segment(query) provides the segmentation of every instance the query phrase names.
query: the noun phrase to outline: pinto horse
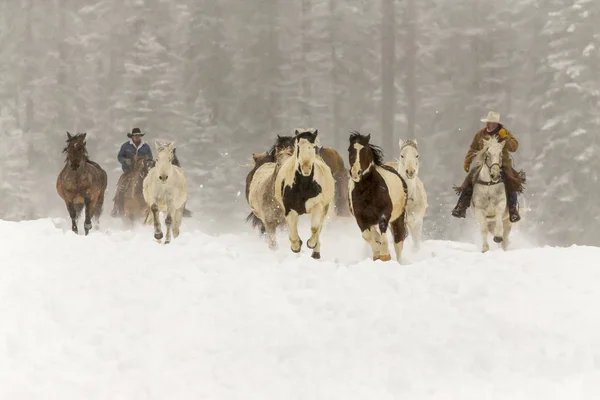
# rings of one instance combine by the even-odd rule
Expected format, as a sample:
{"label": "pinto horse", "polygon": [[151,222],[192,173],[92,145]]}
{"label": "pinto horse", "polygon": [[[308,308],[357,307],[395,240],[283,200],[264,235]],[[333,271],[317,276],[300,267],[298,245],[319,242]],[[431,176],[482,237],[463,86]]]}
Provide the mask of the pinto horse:
{"label": "pinto horse", "polygon": [[266,235],[267,242],[270,249],[274,250],[277,248],[276,235],[276,229],[285,223],[285,218],[283,210],[279,205],[275,199],[276,188],[275,183],[276,178],[282,166],[287,159],[291,157],[294,151],[293,142],[293,138],[284,136],[277,136],[277,140],[272,149],[268,152],[266,156],[261,156],[260,163],[256,162],[255,169],[248,175],[247,184],[248,202],[252,210],[245,221],[252,221],[253,227],[259,227],[261,235]]}
{"label": "pinto horse", "polygon": [[107,174],[98,164],[90,160],[86,148],[86,133],[72,135],[67,131],[67,145],[62,152],[66,154],[65,166],[59,174],[57,179],[56,188],[60,197],[64,200],[71,219],[73,232],[78,233],[77,221],[83,208],[85,207],[85,217],[84,226],[86,236],[92,227],[91,217],[95,218],[96,224],[99,224],[99,218],[102,212],[104,197],[107,186]]}
{"label": "pinto horse", "polygon": [[298,233],[298,219],[300,215],[311,214],[311,236],[307,242],[307,246],[313,250],[312,257],[316,259],[320,259],[320,235],[324,220],[335,195],[335,182],[329,166],[317,155],[318,131],[295,130],[295,137],[294,156],[287,159],[280,168],[275,181],[275,198],[284,211],[292,251],[297,253],[301,250],[302,242]]}
{"label": "pinto horse", "polygon": [[377,146],[370,144],[370,134],[365,136],[355,131],[350,134],[349,140],[350,144],[348,149],[351,179],[349,188],[350,208],[362,233],[362,238],[372,247],[373,260],[391,261],[386,233],[389,225],[391,227],[397,261],[400,261],[403,249],[403,242],[407,235],[407,230],[405,225],[407,194],[407,184],[396,170],[384,164],[383,157],[383,151]]}

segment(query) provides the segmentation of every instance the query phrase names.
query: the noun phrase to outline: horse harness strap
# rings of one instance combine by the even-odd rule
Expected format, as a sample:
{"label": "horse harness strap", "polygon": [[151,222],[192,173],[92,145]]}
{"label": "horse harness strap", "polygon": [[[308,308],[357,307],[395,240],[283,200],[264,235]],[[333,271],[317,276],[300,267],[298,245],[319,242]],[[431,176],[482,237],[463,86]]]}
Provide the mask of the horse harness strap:
{"label": "horse harness strap", "polygon": [[505,182],[501,179],[495,182],[491,181],[486,182],[479,179],[478,178],[475,182],[475,184],[479,184],[487,186],[493,186]]}

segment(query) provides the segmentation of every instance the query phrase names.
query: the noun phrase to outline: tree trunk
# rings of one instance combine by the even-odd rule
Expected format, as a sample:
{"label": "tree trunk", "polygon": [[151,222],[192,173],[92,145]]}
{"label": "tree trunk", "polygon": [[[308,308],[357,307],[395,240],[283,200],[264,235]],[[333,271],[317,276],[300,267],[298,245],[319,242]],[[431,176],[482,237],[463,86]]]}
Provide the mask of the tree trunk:
{"label": "tree trunk", "polygon": [[381,117],[382,145],[384,149],[393,149],[395,140],[394,136],[395,114],[395,75],[394,71],[395,59],[395,10],[394,0],[382,0],[382,23],[381,46],[381,105],[382,113]]}
{"label": "tree trunk", "polygon": [[407,130],[406,134],[408,138],[414,138],[416,133],[417,109],[418,102],[416,65],[418,56],[417,37],[417,13],[415,0],[407,0],[407,6],[405,12],[405,24],[407,28],[407,33],[406,48],[404,54],[405,60],[404,65],[406,69],[405,80],[405,87],[407,102]]}

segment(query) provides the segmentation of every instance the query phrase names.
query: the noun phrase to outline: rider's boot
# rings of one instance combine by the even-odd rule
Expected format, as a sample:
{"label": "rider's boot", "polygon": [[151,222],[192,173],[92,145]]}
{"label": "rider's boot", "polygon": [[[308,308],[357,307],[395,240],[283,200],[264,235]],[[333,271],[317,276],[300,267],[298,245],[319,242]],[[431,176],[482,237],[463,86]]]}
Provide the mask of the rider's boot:
{"label": "rider's boot", "polygon": [[508,199],[509,219],[511,223],[513,223],[518,222],[521,218],[519,214],[518,207],[518,200],[517,193],[515,192],[510,192],[512,193],[508,193],[508,196],[507,201]]}
{"label": "rider's boot", "polygon": [[471,185],[469,187],[462,191],[459,198],[458,203],[452,211],[452,216],[459,218],[466,218],[466,211],[470,204],[473,192]]}

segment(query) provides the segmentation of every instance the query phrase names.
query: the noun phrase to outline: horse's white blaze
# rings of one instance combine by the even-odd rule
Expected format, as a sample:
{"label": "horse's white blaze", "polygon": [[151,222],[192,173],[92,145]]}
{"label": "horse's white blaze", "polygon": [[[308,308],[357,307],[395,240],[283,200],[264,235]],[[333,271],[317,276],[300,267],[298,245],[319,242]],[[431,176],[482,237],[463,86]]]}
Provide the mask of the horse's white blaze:
{"label": "horse's white blaze", "polygon": [[297,163],[303,176],[309,176],[311,172],[314,161],[316,157],[316,147],[314,143],[312,143],[306,139],[300,139],[296,144],[296,150],[298,153],[297,159]]}
{"label": "horse's white blaze", "polygon": [[393,221],[401,215],[404,210],[406,203],[406,196],[404,192],[404,187],[400,178],[394,173],[386,169],[376,165],[376,170],[382,177],[387,185],[389,194],[392,202],[392,213],[389,221]]}
{"label": "horse's white blaze", "polygon": [[351,176],[352,180],[357,181],[360,179],[359,172],[361,171],[360,156],[360,152],[364,147],[364,146],[358,143],[354,143],[354,148],[356,152],[356,157],[355,161],[351,167]]}
{"label": "horse's white blaze", "polygon": [[[414,247],[418,250],[420,247],[421,236],[423,221],[428,205],[426,192],[423,184],[418,175],[420,166],[419,159],[419,153],[417,148],[408,144],[411,141],[405,142],[400,140],[399,144],[400,150],[400,156],[396,168],[407,184],[408,199],[406,205],[406,222],[413,240]],[[412,140],[412,142],[416,145],[416,140]]]}

